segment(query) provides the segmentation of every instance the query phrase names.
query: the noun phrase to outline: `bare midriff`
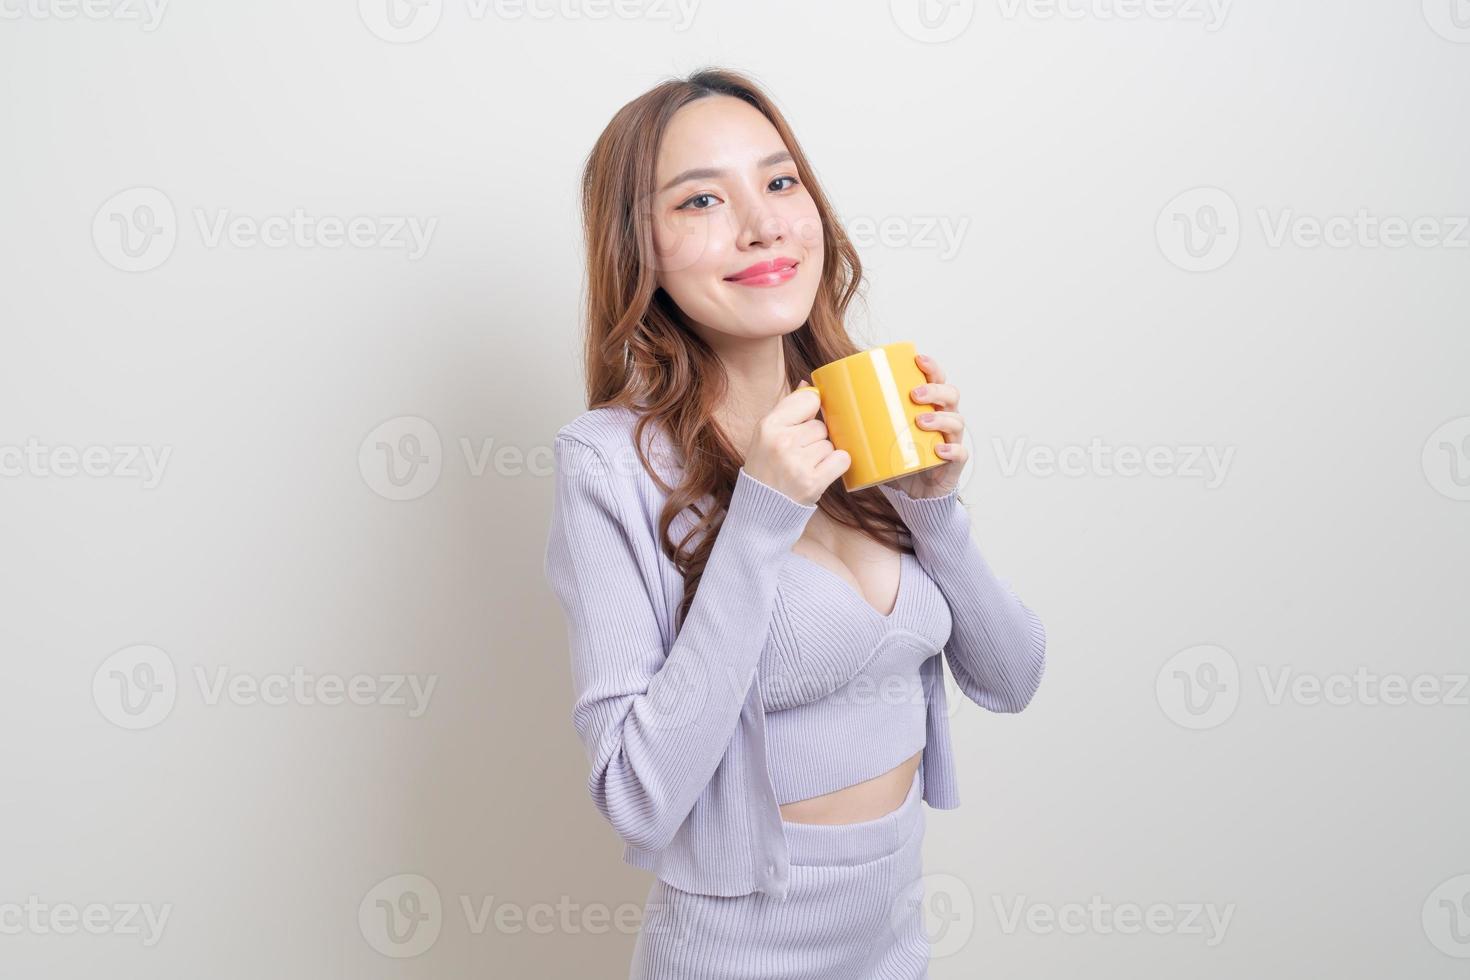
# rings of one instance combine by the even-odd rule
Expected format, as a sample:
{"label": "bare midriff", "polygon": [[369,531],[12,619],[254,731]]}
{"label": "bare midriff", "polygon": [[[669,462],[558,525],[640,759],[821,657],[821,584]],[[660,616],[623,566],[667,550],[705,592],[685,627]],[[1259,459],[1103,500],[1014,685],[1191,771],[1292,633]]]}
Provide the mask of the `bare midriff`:
{"label": "bare midriff", "polygon": [[838,824],[867,821],[879,818],[897,809],[906,799],[922,754],[921,750],[891,770],[865,781],[823,795],[779,805],[782,820],[799,823]]}

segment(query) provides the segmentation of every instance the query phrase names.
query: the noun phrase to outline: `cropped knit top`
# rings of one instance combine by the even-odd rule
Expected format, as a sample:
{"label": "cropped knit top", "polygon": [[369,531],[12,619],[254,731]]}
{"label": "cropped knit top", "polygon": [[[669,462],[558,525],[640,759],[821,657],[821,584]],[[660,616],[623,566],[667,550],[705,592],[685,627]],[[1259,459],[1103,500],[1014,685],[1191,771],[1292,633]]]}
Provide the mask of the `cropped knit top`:
{"label": "cropped knit top", "polygon": [[[558,431],[554,441],[555,486],[543,571],[565,615],[573,684],[572,723],[587,756],[586,787],[596,808],[625,842],[623,860],[684,891],[722,897],[761,892],[781,900],[789,891],[791,866],[778,800],[817,786],[839,786],[856,773],[841,769],[843,754],[799,736],[811,726],[825,727],[858,706],[835,694],[866,667],[903,678],[924,652],[942,643],[942,656],[926,655],[916,666],[924,705],[924,741],[918,774],[924,803],[941,810],[959,806],[944,670],[946,666],[963,697],[992,712],[1018,713],[1032,700],[1044,671],[1046,634],[1038,617],[991,568],[973,540],[967,511],[954,490],[935,498],[913,498],[888,483],[874,487],[892,504],[913,539],[897,608],[884,618],[839,576],[791,551],[817,507],[788,497],[740,469],[728,502],[696,501],[701,511],[720,515],[699,585],[681,621],[684,576],[662,549],[661,514],[667,490],[683,481],[682,455],[659,427],[649,424],[635,448],[636,412],[618,405],[585,411]],[[914,712],[867,712],[853,725],[871,726],[880,716],[906,733],[904,749],[915,742]],[[670,540],[681,541],[693,530],[695,517],[686,506],[666,529]],[[876,775],[878,760],[857,774]],[[645,457],[663,485],[642,466]]]}
{"label": "cropped knit top", "polygon": [[835,572],[793,551],[781,570],[769,632],[759,665],[770,772],[779,805],[828,793],[883,774],[925,747],[927,703],[920,667],[940,652],[951,631],[950,611],[936,585],[911,553],[901,551],[898,592],[890,613],[883,615]]}

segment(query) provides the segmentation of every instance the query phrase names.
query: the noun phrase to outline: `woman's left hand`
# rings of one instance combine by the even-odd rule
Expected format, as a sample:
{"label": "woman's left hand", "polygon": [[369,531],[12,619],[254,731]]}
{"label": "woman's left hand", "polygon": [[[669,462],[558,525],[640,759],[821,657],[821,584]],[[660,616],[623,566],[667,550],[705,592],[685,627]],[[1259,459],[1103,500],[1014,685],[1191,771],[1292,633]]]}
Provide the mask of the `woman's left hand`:
{"label": "woman's left hand", "polygon": [[[918,428],[943,432],[945,441],[936,447],[936,453],[947,463],[921,472],[894,480],[891,484],[912,498],[928,498],[946,495],[958,485],[959,475],[968,458],[968,449],[961,444],[965,423],[958,411],[959,392],[954,385],[946,383],[943,369],[929,355],[917,354],[914,361],[927,378],[927,383],[909,391],[909,398],[917,404],[934,406],[933,412],[919,415],[916,421]],[[927,422],[924,414],[933,416]]]}

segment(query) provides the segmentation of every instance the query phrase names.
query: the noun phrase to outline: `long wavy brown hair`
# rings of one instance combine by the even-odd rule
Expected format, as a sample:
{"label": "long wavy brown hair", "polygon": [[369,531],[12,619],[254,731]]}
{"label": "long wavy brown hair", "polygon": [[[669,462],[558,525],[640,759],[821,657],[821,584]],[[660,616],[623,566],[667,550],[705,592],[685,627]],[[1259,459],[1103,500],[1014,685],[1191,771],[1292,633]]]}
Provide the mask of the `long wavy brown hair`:
{"label": "long wavy brown hair", "polygon": [[[641,464],[667,496],[659,521],[660,546],[684,575],[684,592],[675,623],[683,623],[730,500],[743,458],[715,422],[713,412],[727,390],[728,378],[719,356],[696,334],[684,326],[672,298],[658,285],[652,214],[645,205],[652,197],[659,141],[676,110],[698,99],[721,94],[742,99],[762,113],[779,133],[821,217],[825,262],[808,320],[782,339],[787,383],[794,388],[813,368],[860,351],[846,332],[844,314],[862,286],[862,264],[818,183],[795,136],[772,100],[748,77],[730,70],[708,68],[662,83],[622,107],[604,129],[586,160],[582,180],[583,227],[587,261],[585,364],[588,407],[622,406],[639,414],[633,439]],[[816,503],[832,519],[899,550],[913,550],[907,528],[876,486],[848,494],[837,479]],[[681,485],[671,488],[649,462],[642,446],[646,426],[660,425],[684,463]],[[687,535],[672,542],[669,526],[686,507],[697,517]],[[708,511],[699,506],[707,497],[715,503]]]}

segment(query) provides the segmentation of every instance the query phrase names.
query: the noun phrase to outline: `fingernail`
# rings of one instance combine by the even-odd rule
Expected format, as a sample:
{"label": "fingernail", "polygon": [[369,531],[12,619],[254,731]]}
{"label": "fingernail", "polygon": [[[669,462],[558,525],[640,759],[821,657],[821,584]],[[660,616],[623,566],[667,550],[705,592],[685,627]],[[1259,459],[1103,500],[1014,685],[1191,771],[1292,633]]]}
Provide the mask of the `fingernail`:
{"label": "fingernail", "polygon": [[918,421],[925,423],[931,423],[934,419],[934,413],[923,413],[918,416]]}
{"label": "fingernail", "polygon": [[913,389],[913,395],[916,397],[923,397],[927,392],[926,386],[921,385]]}

